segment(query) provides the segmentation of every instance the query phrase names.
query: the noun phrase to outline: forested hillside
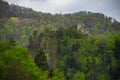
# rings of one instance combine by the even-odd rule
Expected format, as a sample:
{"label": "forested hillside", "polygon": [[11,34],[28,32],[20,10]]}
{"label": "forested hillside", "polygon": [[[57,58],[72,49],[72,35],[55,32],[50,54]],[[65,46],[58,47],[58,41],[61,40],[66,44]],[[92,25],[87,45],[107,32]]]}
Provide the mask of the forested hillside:
{"label": "forested hillside", "polygon": [[65,14],[59,13],[61,14],[56,14],[44,13],[35,11],[30,8],[27,8],[16,5],[11,4],[10,6],[6,1],[0,0],[0,80],[120,80],[120,23],[114,19],[110,17],[108,17],[101,13],[95,13],[84,11],[77,12],[75,13]]}

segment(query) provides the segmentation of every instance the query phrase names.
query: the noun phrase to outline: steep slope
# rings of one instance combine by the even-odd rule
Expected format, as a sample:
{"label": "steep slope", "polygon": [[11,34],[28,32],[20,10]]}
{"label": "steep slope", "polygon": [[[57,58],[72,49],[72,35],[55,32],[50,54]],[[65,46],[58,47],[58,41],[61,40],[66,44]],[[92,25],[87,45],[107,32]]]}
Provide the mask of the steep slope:
{"label": "steep slope", "polygon": [[[15,5],[10,5],[6,2],[2,0],[0,0],[0,75],[1,73],[0,78],[2,80],[10,80],[8,79],[14,80],[12,79],[18,80],[22,79],[23,80],[29,79],[36,80],[120,80],[120,35],[120,23],[114,19],[110,17],[108,17],[101,13],[95,13],[83,11],[71,14],[54,14],[37,12],[29,8],[22,7]],[[22,47],[17,47],[20,46]],[[16,72],[17,74],[14,73]]]}

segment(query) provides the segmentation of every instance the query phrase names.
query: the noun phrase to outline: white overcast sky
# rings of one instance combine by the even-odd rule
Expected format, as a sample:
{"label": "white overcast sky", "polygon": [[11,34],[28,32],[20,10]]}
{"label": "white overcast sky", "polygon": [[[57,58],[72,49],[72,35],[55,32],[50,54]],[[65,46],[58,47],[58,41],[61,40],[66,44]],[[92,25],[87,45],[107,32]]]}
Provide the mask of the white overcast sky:
{"label": "white overcast sky", "polygon": [[120,0],[4,0],[10,3],[11,4],[16,4],[22,6],[31,8],[37,11],[45,12],[54,13],[52,14],[57,13],[61,13],[59,12],[66,13],[72,13],[82,11],[86,11],[97,12],[105,14],[107,16],[113,17],[114,18],[120,22]]}

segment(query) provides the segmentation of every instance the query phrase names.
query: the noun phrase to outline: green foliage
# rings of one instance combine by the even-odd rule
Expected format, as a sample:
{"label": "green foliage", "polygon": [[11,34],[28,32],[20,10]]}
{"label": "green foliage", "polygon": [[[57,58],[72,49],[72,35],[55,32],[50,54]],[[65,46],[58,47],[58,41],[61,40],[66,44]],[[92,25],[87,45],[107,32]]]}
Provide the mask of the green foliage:
{"label": "green foliage", "polygon": [[37,56],[36,54],[35,60],[34,60],[37,65],[44,70],[48,70],[49,69],[46,57],[44,52],[40,52]]}
{"label": "green foliage", "polygon": [[17,17],[10,17],[9,19],[10,23],[17,23],[19,21]]}
{"label": "green foliage", "polygon": [[106,74],[102,74],[98,76],[97,79],[98,80],[111,80],[109,75]]}
{"label": "green foliage", "polygon": [[[12,79],[21,80],[19,79],[25,80],[29,80],[27,79],[31,80],[35,79],[36,80],[46,80],[47,78],[47,74],[42,71],[42,70],[37,67],[32,59],[32,57],[28,54],[28,50],[25,48],[20,47],[16,46],[11,46],[8,42],[8,45],[12,47],[8,48],[6,45],[7,50],[5,49],[4,51],[0,52],[0,64],[1,62],[0,66],[1,64],[0,69],[1,74],[0,76],[2,80],[14,80]],[[2,46],[1,44],[0,46]]]}
{"label": "green foliage", "polygon": [[2,52],[10,48],[10,41],[1,41],[0,46],[0,52]]}
{"label": "green foliage", "polygon": [[66,80],[64,75],[59,69],[55,69],[53,72],[53,78],[52,76],[51,80]]}
{"label": "green foliage", "polygon": [[[120,28],[120,23],[115,20],[112,20],[112,18],[104,16],[103,14],[97,13],[93,13],[84,11],[76,13],[61,15],[63,14],[57,14],[53,15],[48,13],[44,14],[40,12],[33,11],[32,9],[28,8],[21,7],[16,5],[10,5],[6,2],[2,1],[0,1],[0,12],[4,12],[0,14],[0,72],[0,79],[3,80],[59,80],[119,80],[120,78],[120,32],[119,34]],[[78,25],[82,26],[82,30],[77,30]],[[14,44],[21,46],[21,47],[15,46]],[[4,41],[6,40],[12,40],[10,41]],[[23,47],[27,47],[28,45],[28,49]],[[46,70],[51,70],[49,71],[44,71]],[[3,8],[4,5],[4,10]],[[16,17],[11,17],[14,16]]]}
{"label": "green foliage", "polygon": [[[23,66],[18,62],[14,61],[10,61],[6,67],[6,69],[5,67],[2,73],[0,74],[2,74],[1,77],[2,75],[1,80],[15,80],[13,79],[20,80],[24,80],[28,79],[31,80],[32,77],[31,77]],[[3,66],[2,65],[2,67],[3,67]]]}
{"label": "green foliage", "polygon": [[3,29],[1,30],[0,31],[0,37],[3,39],[1,40],[6,40],[11,39],[13,34],[13,29],[8,25],[10,24],[5,24]]}
{"label": "green foliage", "polygon": [[[33,54],[32,57],[28,54],[28,50],[25,48],[20,47],[16,46],[12,46],[15,44],[11,41],[4,41],[0,43],[0,64],[1,76],[2,80],[7,79],[6,76],[10,76],[7,78],[11,79],[15,78],[16,79],[32,79],[41,80],[39,79],[46,80],[48,79],[53,80],[64,80],[68,79],[77,80],[86,80],[84,79],[93,80],[104,80],[119,79],[119,58],[119,42],[120,40],[119,33],[115,34],[109,34],[108,36],[104,35],[100,35],[92,36],[90,37],[79,32],[70,27],[71,28],[66,28],[62,30],[56,32],[52,31],[52,32],[48,30],[48,31],[43,33],[39,33],[37,30],[33,32],[33,34],[30,39],[30,43],[29,48]],[[21,38],[26,38],[27,35],[22,35]],[[44,70],[52,70],[52,72],[46,71]],[[24,75],[20,75],[23,71]],[[15,75],[14,72],[14,71],[17,71]],[[16,77],[12,77],[14,74],[15,76]],[[33,56],[34,60],[32,58]],[[9,73],[14,73],[12,74]],[[50,77],[47,76],[49,75]]]}
{"label": "green foliage", "polygon": [[76,72],[73,76],[73,79],[71,80],[87,80],[85,78],[85,74],[82,72],[78,72],[80,71]]}

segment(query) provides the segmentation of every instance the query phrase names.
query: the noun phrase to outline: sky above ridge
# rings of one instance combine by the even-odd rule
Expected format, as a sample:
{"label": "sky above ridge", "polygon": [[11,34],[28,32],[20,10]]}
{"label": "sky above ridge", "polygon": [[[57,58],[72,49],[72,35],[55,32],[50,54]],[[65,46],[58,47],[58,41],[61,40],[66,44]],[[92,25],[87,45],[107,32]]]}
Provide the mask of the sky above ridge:
{"label": "sky above ridge", "polygon": [[16,5],[32,8],[34,10],[44,12],[48,12],[53,14],[58,13],[72,13],[82,11],[86,11],[97,12],[105,14],[107,16],[113,17],[114,18],[120,22],[120,0],[4,0],[10,3],[11,4],[18,4]]}

